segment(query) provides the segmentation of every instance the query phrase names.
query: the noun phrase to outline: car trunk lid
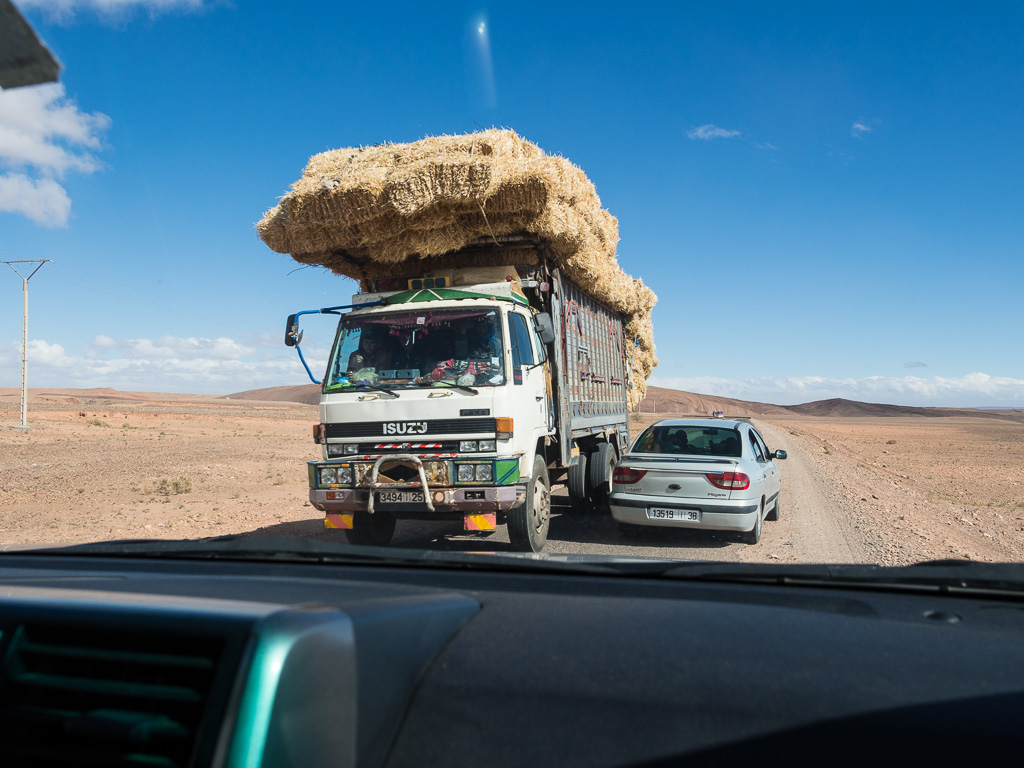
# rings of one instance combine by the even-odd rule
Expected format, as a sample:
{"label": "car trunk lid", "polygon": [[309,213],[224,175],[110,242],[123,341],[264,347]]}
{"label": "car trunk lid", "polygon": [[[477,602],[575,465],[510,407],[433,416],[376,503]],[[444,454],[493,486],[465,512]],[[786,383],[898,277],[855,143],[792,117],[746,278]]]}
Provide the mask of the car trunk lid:
{"label": "car trunk lid", "polygon": [[[735,473],[738,461],[734,459],[717,457],[713,458],[628,455],[620,461],[615,480],[615,491],[630,494],[663,496],[667,499],[689,499],[730,498],[732,493],[727,473]],[[707,475],[718,477],[717,483],[711,481]]]}

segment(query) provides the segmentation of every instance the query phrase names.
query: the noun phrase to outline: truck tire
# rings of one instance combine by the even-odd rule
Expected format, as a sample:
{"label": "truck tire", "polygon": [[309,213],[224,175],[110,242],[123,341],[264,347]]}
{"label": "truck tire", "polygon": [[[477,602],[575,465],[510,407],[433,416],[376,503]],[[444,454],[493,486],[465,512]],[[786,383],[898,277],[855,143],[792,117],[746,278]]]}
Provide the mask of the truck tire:
{"label": "truck tire", "polygon": [[576,466],[568,466],[566,483],[571,505],[574,512],[582,511],[585,507],[590,493],[587,474],[587,454],[581,449]]}
{"label": "truck tire", "polygon": [[589,482],[591,490],[590,495],[594,510],[598,512],[610,512],[609,499],[612,489],[612,475],[616,460],[616,453],[614,448],[610,443],[605,442],[599,443],[589,458]]}
{"label": "truck tire", "polygon": [[507,513],[508,534],[512,547],[515,551],[532,552],[540,552],[546,541],[550,522],[551,500],[549,476],[544,458],[539,454],[535,456],[533,468],[527,489],[526,498],[522,504]]}
{"label": "truck tire", "polygon": [[366,512],[355,513],[353,519],[353,528],[345,531],[349,544],[364,546],[387,546],[392,540],[396,527],[396,518],[388,512],[377,511],[372,515]]}

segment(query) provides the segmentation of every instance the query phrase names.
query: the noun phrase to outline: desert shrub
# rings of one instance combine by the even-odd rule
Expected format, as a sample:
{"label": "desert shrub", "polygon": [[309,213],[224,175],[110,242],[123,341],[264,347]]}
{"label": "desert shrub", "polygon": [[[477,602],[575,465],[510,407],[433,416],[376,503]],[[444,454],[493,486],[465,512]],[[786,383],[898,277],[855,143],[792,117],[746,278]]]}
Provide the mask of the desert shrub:
{"label": "desert shrub", "polygon": [[89,426],[105,427],[109,428],[110,424],[102,420],[94,418],[85,423]]}
{"label": "desert shrub", "polygon": [[176,478],[163,478],[156,483],[154,491],[157,495],[168,496],[186,493],[190,493],[193,489],[193,485],[192,480],[188,477],[183,475]]}

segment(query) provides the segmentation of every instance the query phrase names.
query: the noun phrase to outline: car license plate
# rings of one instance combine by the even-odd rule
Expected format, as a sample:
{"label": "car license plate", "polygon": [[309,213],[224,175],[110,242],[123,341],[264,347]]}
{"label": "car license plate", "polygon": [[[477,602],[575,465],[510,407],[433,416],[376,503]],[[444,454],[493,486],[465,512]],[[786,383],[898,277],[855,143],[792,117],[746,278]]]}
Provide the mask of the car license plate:
{"label": "car license plate", "polygon": [[420,491],[381,491],[377,493],[377,501],[380,503],[423,503],[423,493]]}
{"label": "car license plate", "polygon": [[672,509],[652,507],[647,509],[647,518],[653,520],[662,520],[692,522],[700,522],[701,510],[693,509]]}

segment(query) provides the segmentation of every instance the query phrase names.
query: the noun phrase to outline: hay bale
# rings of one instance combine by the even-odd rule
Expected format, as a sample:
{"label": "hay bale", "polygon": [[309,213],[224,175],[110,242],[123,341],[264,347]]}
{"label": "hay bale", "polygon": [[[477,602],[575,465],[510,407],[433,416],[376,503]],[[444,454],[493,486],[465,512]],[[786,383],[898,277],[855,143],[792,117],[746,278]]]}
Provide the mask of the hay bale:
{"label": "hay bale", "polygon": [[[313,156],[290,192],[257,225],[260,237],[272,250],[289,254],[300,263],[322,265],[337,273],[363,281],[399,272],[420,272],[447,266],[468,266],[451,254],[483,238],[528,233],[541,237],[564,273],[588,293],[628,317],[627,336],[636,338],[629,402],[631,409],[646,393],[646,381],[656,363],[650,313],[657,298],[650,289],[621,271],[616,260],[617,220],[601,207],[595,188],[583,171],[562,157],[550,156],[510,130],[493,129],[465,135],[429,137],[417,142],[335,150]],[[537,259],[514,247],[474,255],[473,265],[531,263]]]}

